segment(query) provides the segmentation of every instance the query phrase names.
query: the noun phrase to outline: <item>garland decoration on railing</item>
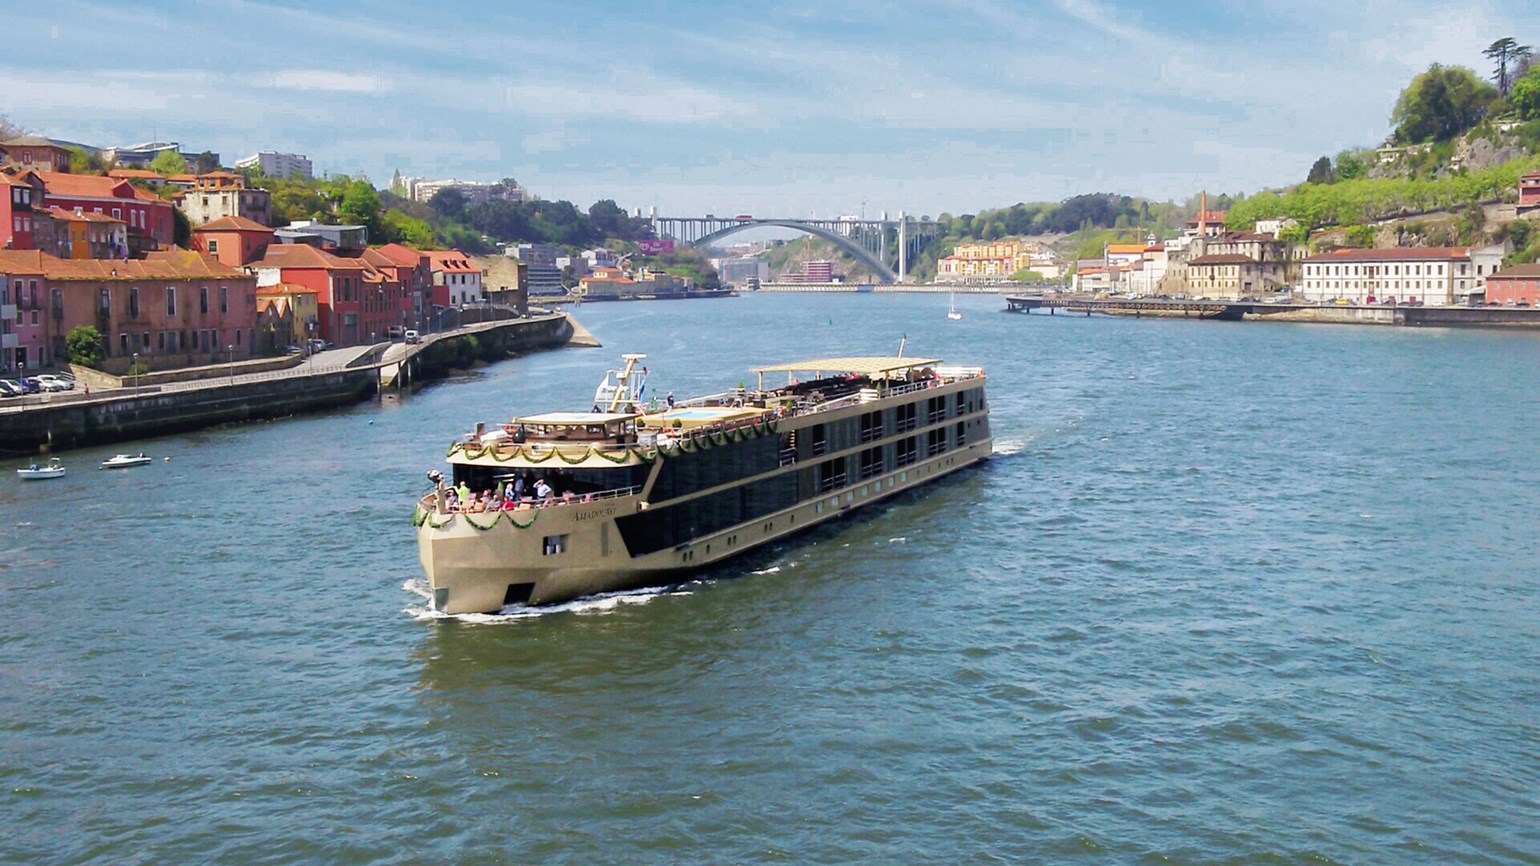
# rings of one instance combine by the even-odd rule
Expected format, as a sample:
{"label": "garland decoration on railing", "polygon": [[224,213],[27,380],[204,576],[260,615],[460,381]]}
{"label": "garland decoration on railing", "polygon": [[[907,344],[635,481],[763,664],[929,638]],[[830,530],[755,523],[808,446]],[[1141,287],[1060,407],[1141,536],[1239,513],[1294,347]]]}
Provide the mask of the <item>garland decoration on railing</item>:
{"label": "garland decoration on railing", "polygon": [[[495,527],[499,521],[506,519],[508,523],[519,529],[527,529],[534,525],[539,515],[538,509],[521,509],[514,511],[497,511],[490,522],[483,525],[472,518],[470,513],[459,512],[448,514],[442,522],[436,522],[433,518],[434,512],[426,511],[419,504],[413,518],[414,526],[422,526],[425,522],[431,529],[441,529],[451,525],[457,518],[461,518],[474,529],[483,532],[488,531]],[[528,511],[529,519],[521,524],[516,515],[522,511]]]}

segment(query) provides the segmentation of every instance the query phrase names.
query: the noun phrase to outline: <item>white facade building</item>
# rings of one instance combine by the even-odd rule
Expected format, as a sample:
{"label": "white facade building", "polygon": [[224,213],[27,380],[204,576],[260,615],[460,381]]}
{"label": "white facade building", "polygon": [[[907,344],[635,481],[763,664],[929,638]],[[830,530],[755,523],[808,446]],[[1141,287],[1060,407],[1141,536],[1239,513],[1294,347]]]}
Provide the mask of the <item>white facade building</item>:
{"label": "white facade building", "polygon": [[1306,259],[1303,264],[1302,295],[1307,302],[1320,302],[1341,299],[1356,303],[1415,302],[1433,305],[1445,305],[1463,301],[1473,293],[1484,290],[1485,280],[1501,263],[1502,247],[1491,247],[1474,250],[1463,247],[1449,248],[1401,248],[1340,250]]}
{"label": "white facade building", "polygon": [[271,151],[263,151],[239,161],[235,164],[235,168],[258,168],[262,174],[276,178],[301,177],[310,180],[313,176],[312,162],[304,155]]}

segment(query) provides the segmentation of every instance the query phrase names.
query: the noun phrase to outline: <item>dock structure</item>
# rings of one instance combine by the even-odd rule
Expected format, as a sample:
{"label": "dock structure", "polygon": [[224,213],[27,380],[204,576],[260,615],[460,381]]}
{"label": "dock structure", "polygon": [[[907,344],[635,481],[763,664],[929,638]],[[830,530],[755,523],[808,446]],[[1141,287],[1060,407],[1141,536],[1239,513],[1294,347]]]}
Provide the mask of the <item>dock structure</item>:
{"label": "dock structure", "polygon": [[1007,312],[1031,313],[1036,310],[1047,310],[1051,316],[1059,311],[1089,315],[1093,313],[1139,317],[1185,317],[1237,321],[1250,317],[1292,321],[1417,326],[1458,326],[1540,328],[1540,308],[1477,306],[1444,306],[1361,304],[1340,304],[1322,305],[1234,300],[1132,298],[1101,298],[1048,294],[1006,296]]}

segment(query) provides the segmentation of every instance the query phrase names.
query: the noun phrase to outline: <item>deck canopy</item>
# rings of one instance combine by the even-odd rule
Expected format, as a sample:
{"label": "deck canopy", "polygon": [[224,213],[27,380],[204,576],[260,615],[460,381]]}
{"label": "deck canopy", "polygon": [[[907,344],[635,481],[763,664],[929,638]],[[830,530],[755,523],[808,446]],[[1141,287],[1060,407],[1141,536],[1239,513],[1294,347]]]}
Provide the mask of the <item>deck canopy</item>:
{"label": "deck canopy", "polygon": [[890,357],[836,357],[811,360],[753,368],[751,372],[761,374],[775,372],[788,372],[842,373],[875,376],[933,366],[940,363],[941,359]]}
{"label": "deck canopy", "polygon": [[536,415],[516,417],[513,423],[548,426],[578,426],[603,425],[611,422],[624,421],[639,417],[639,413],[573,412],[551,412]]}

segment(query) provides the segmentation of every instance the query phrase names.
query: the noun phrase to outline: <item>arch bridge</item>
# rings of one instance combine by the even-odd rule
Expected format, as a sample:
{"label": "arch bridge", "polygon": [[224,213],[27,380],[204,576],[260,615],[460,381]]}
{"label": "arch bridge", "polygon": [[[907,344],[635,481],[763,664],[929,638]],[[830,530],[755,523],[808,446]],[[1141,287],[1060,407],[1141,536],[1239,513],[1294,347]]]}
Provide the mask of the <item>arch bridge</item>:
{"label": "arch bridge", "polygon": [[696,246],[709,246],[741,231],[768,226],[786,228],[806,233],[828,241],[851,254],[875,273],[880,283],[890,284],[904,281],[907,276],[908,263],[928,243],[940,235],[941,225],[935,220],[909,218],[901,213],[898,219],[825,219],[755,218],[744,214],[731,218],[705,217],[653,217],[652,222],[656,238],[673,240]]}

